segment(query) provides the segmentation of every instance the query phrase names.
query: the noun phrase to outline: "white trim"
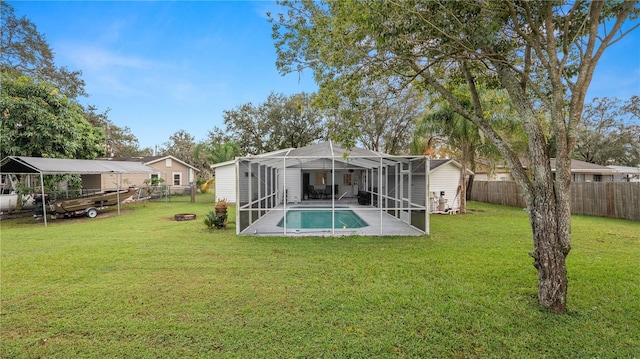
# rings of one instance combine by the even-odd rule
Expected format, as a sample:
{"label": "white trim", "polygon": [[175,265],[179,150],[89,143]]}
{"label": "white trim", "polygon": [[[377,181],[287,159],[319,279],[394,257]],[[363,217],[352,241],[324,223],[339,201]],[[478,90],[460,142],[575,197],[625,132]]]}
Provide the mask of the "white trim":
{"label": "white trim", "polygon": [[154,163],[159,162],[163,160],[170,159],[194,170],[199,172],[200,170],[197,168],[173,156],[170,155],[159,158],[146,162],[143,163],[147,165]]}
{"label": "white trim", "polygon": [[[182,182],[182,172],[173,172],[172,175],[172,180],[171,185],[174,186],[183,186]],[[175,182],[175,176],[178,175],[179,177],[179,182],[177,185]]]}

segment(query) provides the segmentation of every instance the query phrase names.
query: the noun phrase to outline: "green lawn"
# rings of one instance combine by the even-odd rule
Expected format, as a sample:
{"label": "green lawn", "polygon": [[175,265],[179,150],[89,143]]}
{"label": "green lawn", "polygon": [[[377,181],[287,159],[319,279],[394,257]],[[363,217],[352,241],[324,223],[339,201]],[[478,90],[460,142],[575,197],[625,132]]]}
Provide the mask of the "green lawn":
{"label": "green lawn", "polygon": [[[573,248],[569,257],[569,312],[565,316],[548,313],[537,305],[537,274],[528,255],[533,246],[528,221],[522,209],[470,202],[471,214],[454,216],[432,216],[430,237],[358,237],[326,238],[236,237],[234,229],[209,231],[201,220],[213,206],[213,196],[199,196],[196,204],[181,200],[126,206],[121,216],[103,212],[95,219],[52,220],[47,228],[32,218],[1,221],[1,358],[61,358],[80,357],[103,358],[177,358],[194,357],[265,358],[319,357],[340,358],[531,358],[640,358],[640,223],[591,217],[573,217]],[[172,221],[175,213],[196,213],[199,220],[186,222]]]}

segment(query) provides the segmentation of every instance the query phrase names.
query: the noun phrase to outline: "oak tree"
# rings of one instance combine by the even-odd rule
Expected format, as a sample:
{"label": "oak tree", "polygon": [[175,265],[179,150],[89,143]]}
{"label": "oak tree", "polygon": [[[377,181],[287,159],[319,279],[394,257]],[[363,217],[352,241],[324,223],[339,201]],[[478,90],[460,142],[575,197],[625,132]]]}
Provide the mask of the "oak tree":
{"label": "oak tree", "polygon": [[72,71],[65,67],[59,67],[55,65],[54,54],[43,34],[39,33],[35,24],[25,17],[16,17],[14,8],[5,1],[0,1],[0,27],[1,31],[0,52],[0,70],[16,77],[22,75],[31,77],[39,81],[47,82],[54,85],[71,100],[81,96],[87,96],[84,88],[85,84],[81,76],[81,71]]}
{"label": "oak tree", "polygon": [[51,84],[45,83],[36,83],[32,78],[23,76],[16,79],[3,73],[0,89],[0,108],[2,117],[0,119],[0,158],[10,155],[23,156],[63,158],[92,159],[104,155],[104,149],[102,145],[105,136],[102,130],[93,126],[84,118],[82,108],[78,105],[69,101],[64,95],[60,94],[57,88]]}
{"label": "oak tree", "polygon": [[170,136],[169,141],[165,142],[159,152],[163,156],[171,155],[191,165],[195,165],[194,153],[196,147],[195,138],[184,130],[179,130]]}
{"label": "oak tree", "polygon": [[359,96],[353,101],[343,101],[338,108],[332,111],[326,111],[328,115],[328,127],[332,136],[340,139],[342,133],[354,129],[354,139],[364,148],[374,151],[397,155],[410,153],[410,148],[415,122],[423,113],[425,102],[422,93],[413,86],[404,86],[400,88],[395,87],[393,83],[374,83],[363,85]]}
{"label": "oak tree", "polygon": [[[628,23],[627,19],[638,15],[638,1],[611,2],[578,0],[574,2],[497,0],[471,1],[318,1],[283,1],[288,11],[274,18],[273,34],[278,54],[277,66],[284,73],[311,68],[320,86],[319,97],[328,108],[346,99],[355,99],[365,81],[396,81],[421,84],[429,94],[443,98],[457,114],[474,123],[499,151],[507,163],[524,199],[533,235],[533,249],[531,253],[538,276],[538,299],[540,304],[557,313],[565,313],[568,283],[565,258],[571,250],[570,187],[571,183],[570,156],[574,147],[576,129],[581,120],[585,98],[597,64],[606,49],[638,26]],[[527,137],[527,170],[509,142],[504,139],[488,119],[481,101],[478,88],[481,84],[491,84],[507,93]],[[471,108],[452,90],[451,83],[458,84],[458,79],[464,80],[469,92]],[[552,140],[557,151],[555,174],[550,166],[549,145]]]}
{"label": "oak tree", "polygon": [[605,97],[601,98],[596,98],[590,103],[586,104],[582,121],[576,134],[576,145],[572,158],[605,166],[611,164],[634,167],[640,165],[640,118],[633,114],[635,105],[635,112],[638,107],[638,96],[634,96],[623,104],[619,99]]}
{"label": "oak tree", "polygon": [[[271,93],[265,102],[257,106],[247,103],[230,110],[225,110],[223,116],[226,129],[222,139],[231,139],[240,146],[241,154],[257,154],[274,151],[279,149],[303,147],[315,141],[326,138],[325,123],[323,115],[312,106],[312,96],[304,93],[287,96],[282,94]],[[220,129],[215,129],[212,134],[224,132]]]}

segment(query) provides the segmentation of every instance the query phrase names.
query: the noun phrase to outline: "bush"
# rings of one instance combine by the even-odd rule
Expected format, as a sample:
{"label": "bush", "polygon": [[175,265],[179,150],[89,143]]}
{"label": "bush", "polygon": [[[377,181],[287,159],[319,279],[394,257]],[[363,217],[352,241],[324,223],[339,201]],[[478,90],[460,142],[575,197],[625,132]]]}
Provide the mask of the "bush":
{"label": "bush", "polygon": [[227,214],[225,213],[216,213],[212,211],[209,211],[206,216],[204,220],[205,225],[210,229],[216,228],[220,229],[225,227],[226,226]]}

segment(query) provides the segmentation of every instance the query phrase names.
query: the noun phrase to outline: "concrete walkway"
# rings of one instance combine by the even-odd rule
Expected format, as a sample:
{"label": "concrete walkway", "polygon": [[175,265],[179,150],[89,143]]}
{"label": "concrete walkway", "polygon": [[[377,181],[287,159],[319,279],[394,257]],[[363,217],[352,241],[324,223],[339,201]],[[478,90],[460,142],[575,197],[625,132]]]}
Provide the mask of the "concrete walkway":
{"label": "concrete walkway", "polygon": [[[346,229],[338,228],[333,231],[330,228],[326,229],[303,229],[287,228],[286,233],[284,232],[284,228],[277,226],[278,222],[283,218],[284,210],[284,206],[279,206],[272,210],[239,234],[244,235],[271,235],[300,236],[343,236],[350,235],[383,236],[399,235],[404,236],[421,236],[426,234],[422,231],[377,208],[369,206],[361,206],[356,203],[344,203],[336,204],[336,209],[348,209],[352,210],[369,225],[367,227]],[[331,201],[313,201],[313,203],[293,204],[287,206],[287,210],[304,208],[331,209]]]}

